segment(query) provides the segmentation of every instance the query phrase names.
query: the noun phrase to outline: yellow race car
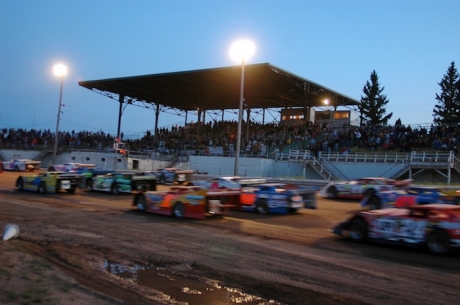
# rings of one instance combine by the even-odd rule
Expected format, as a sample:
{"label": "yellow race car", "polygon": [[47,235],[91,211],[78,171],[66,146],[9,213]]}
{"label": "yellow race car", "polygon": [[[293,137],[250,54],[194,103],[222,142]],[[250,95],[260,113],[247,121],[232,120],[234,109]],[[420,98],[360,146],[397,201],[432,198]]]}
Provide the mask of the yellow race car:
{"label": "yellow race car", "polygon": [[80,184],[84,176],[77,174],[71,174],[63,172],[44,172],[35,175],[31,175],[19,176],[16,181],[16,186],[18,190],[23,191],[29,191],[36,192],[44,194],[49,193],[55,193],[63,190],[69,193],[74,193],[76,189]]}

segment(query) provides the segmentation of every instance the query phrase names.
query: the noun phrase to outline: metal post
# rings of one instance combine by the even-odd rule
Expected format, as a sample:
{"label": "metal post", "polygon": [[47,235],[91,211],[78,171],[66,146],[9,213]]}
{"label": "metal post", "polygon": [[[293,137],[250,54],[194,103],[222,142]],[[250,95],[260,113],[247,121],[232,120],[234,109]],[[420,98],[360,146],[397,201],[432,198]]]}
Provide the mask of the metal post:
{"label": "metal post", "polygon": [[243,58],[242,63],[241,77],[240,96],[240,102],[239,107],[238,122],[237,135],[235,153],[235,161],[234,172],[234,176],[238,176],[239,158],[240,149],[241,143],[241,129],[242,121],[243,103],[244,99],[243,95],[244,91],[244,74],[245,62]]}
{"label": "metal post", "polygon": [[60,94],[58,110],[57,119],[55,136],[55,140],[53,154],[53,165],[57,164],[56,163],[56,159],[58,142],[59,134],[58,136],[59,130],[59,126],[61,110],[62,103],[63,83],[64,75],[61,76]]}

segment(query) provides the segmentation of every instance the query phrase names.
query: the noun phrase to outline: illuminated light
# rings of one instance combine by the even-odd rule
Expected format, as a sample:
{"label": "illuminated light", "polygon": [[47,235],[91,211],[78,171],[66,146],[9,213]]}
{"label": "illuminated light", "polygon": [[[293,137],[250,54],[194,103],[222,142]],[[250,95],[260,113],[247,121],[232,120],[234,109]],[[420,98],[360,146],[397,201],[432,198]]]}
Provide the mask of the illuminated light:
{"label": "illuminated light", "polygon": [[255,45],[252,41],[248,40],[241,40],[236,42],[232,45],[232,46],[230,50],[230,56],[234,61],[239,62],[243,61],[246,62],[255,52]]}
{"label": "illuminated light", "polygon": [[67,67],[65,65],[61,64],[57,64],[53,67],[53,71],[54,75],[61,77],[67,75]]}

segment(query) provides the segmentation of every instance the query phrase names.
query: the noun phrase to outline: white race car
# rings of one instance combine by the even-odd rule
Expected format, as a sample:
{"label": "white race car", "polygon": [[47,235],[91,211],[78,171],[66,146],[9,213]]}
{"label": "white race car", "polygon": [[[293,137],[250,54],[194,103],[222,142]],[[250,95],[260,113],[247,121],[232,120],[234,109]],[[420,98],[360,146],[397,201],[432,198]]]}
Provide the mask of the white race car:
{"label": "white race car", "polygon": [[65,163],[63,164],[53,165],[49,166],[48,171],[55,171],[72,172],[82,168],[94,168],[95,164],[74,163]]}
{"label": "white race car", "polygon": [[41,162],[42,161],[36,161],[29,159],[14,159],[10,161],[3,161],[3,170],[16,171],[33,171],[37,168],[38,168]]}
{"label": "white race car", "polygon": [[194,185],[202,187],[206,189],[216,189],[220,188],[235,189],[240,189],[245,186],[253,184],[259,184],[266,183],[266,179],[260,178],[243,178],[236,176],[228,176],[224,177],[220,177],[212,178],[207,180],[197,181],[190,182],[189,185]]}
{"label": "white race car", "polygon": [[381,177],[369,177],[365,178],[349,181],[341,181],[331,182],[320,190],[320,196],[334,199],[339,198],[358,199],[362,199],[366,196],[374,194],[377,192],[392,190],[397,189],[402,189],[408,187],[413,181],[412,179],[400,180],[402,181]]}

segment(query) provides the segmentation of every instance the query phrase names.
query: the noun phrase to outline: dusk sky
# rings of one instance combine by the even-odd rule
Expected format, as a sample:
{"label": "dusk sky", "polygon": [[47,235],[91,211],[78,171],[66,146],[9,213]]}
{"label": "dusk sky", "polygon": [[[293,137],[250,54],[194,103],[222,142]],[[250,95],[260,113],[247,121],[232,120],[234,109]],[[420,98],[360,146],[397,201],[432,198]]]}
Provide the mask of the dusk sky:
{"label": "dusk sky", "polygon": [[[75,130],[104,131],[116,135],[118,119],[118,102],[77,85],[79,81],[122,77],[223,67],[239,65],[229,57],[229,50],[233,42],[243,38],[253,40],[257,50],[247,64],[268,63],[358,100],[363,94],[362,90],[372,71],[376,71],[389,101],[386,114],[393,112],[390,125],[400,118],[403,124],[430,124],[440,82],[452,61],[460,68],[460,0],[254,0],[250,1],[198,0],[0,0],[0,89],[1,95],[0,128],[50,129],[55,132],[61,80],[51,72],[55,64],[64,63],[68,69],[63,88],[63,103],[60,130]],[[147,130],[153,130],[155,123],[154,111],[132,106],[124,110],[121,130],[126,135],[142,134]],[[158,126],[184,125],[185,117],[161,113]],[[188,121],[196,121],[196,117],[189,113]]]}

